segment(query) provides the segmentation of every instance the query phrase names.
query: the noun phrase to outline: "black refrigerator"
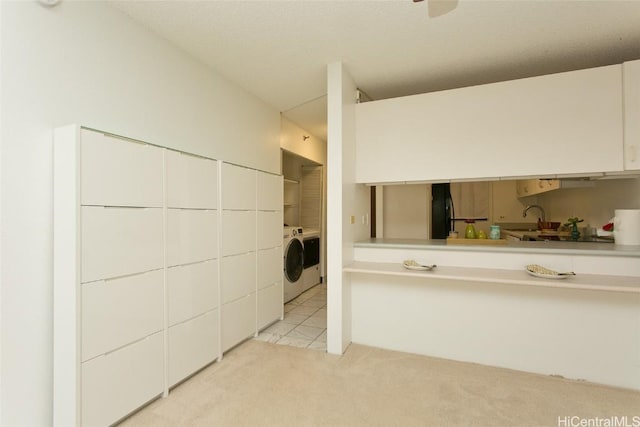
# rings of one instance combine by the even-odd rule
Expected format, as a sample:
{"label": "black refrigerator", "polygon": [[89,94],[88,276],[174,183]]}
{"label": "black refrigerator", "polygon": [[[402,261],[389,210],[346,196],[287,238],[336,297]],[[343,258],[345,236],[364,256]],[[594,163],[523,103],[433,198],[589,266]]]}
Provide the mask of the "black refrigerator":
{"label": "black refrigerator", "polygon": [[454,224],[455,212],[450,190],[450,183],[444,183],[442,184],[432,184],[431,226],[431,239],[446,239],[450,231],[455,229]]}

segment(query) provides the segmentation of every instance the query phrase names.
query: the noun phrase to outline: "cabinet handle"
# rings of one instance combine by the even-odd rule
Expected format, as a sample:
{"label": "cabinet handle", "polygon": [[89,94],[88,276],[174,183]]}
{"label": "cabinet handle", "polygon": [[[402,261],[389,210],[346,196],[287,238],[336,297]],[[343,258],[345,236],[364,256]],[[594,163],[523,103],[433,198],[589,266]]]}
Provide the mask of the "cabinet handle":
{"label": "cabinet handle", "polygon": [[628,147],[629,162],[635,162],[637,158],[637,152],[635,144]]}

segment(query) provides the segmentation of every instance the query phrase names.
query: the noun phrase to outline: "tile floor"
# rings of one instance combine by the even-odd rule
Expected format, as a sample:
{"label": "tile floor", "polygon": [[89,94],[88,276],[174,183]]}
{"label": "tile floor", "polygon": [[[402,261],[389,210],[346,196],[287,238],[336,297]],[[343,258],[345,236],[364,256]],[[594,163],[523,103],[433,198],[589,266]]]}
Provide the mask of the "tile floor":
{"label": "tile floor", "polygon": [[321,283],[306,291],[291,301],[284,305],[284,320],[276,322],[261,332],[255,339],[268,342],[322,351],[326,351],[327,317],[327,307],[326,284]]}

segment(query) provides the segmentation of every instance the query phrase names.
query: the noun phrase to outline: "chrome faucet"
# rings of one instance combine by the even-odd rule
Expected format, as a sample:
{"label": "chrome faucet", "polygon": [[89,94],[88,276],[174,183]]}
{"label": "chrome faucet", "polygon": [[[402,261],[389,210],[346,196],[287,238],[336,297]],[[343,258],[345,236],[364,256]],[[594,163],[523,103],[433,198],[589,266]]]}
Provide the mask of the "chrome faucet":
{"label": "chrome faucet", "polygon": [[546,221],[545,215],[545,211],[544,210],[540,205],[535,204],[533,205],[528,205],[523,211],[523,218],[527,216],[527,214],[528,210],[532,208],[536,208],[540,210],[541,216],[541,221],[544,222]]}

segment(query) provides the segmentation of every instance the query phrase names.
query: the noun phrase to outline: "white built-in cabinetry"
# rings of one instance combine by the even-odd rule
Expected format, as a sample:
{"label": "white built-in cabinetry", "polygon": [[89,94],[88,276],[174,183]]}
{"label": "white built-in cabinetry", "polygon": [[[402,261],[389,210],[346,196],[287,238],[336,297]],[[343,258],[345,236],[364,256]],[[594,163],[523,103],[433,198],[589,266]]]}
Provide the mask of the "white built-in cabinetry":
{"label": "white built-in cabinetry", "polygon": [[222,297],[222,346],[225,351],[250,336],[256,333],[256,235],[257,231],[256,200],[256,171],[242,167],[224,163],[222,167],[222,211],[224,227],[222,233],[221,283]]}
{"label": "white built-in cabinetry", "polygon": [[500,177],[539,176],[563,174],[584,174],[623,170],[622,81],[622,65],[609,66],[523,79],[363,103],[356,105],[356,181],[364,183],[377,183],[466,179],[490,179]]}
{"label": "white built-in cabinetry", "polygon": [[623,63],[624,106],[624,161],[626,170],[640,170],[640,60]]}
{"label": "white built-in cabinetry", "polygon": [[218,165],[216,161],[166,149],[166,252],[167,259],[166,282],[168,341],[168,385],[172,386],[219,357],[220,353],[219,337],[218,270]]}
{"label": "white built-in cabinetry", "polygon": [[267,174],[259,171],[257,177],[257,308],[257,329],[260,330],[274,321],[283,317],[283,234],[282,230],[283,222],[283,180],[281,176]]}
{"label": "white built-in cabinetry", "polygon": [[259,329],[282,317],[282,177],[75,126],[69,126],[55,130],[54,172],[54,426],[92,426],[111,425],[157,396],[166,395],[171,387],[222,356],[222,352],[256,333]]}

